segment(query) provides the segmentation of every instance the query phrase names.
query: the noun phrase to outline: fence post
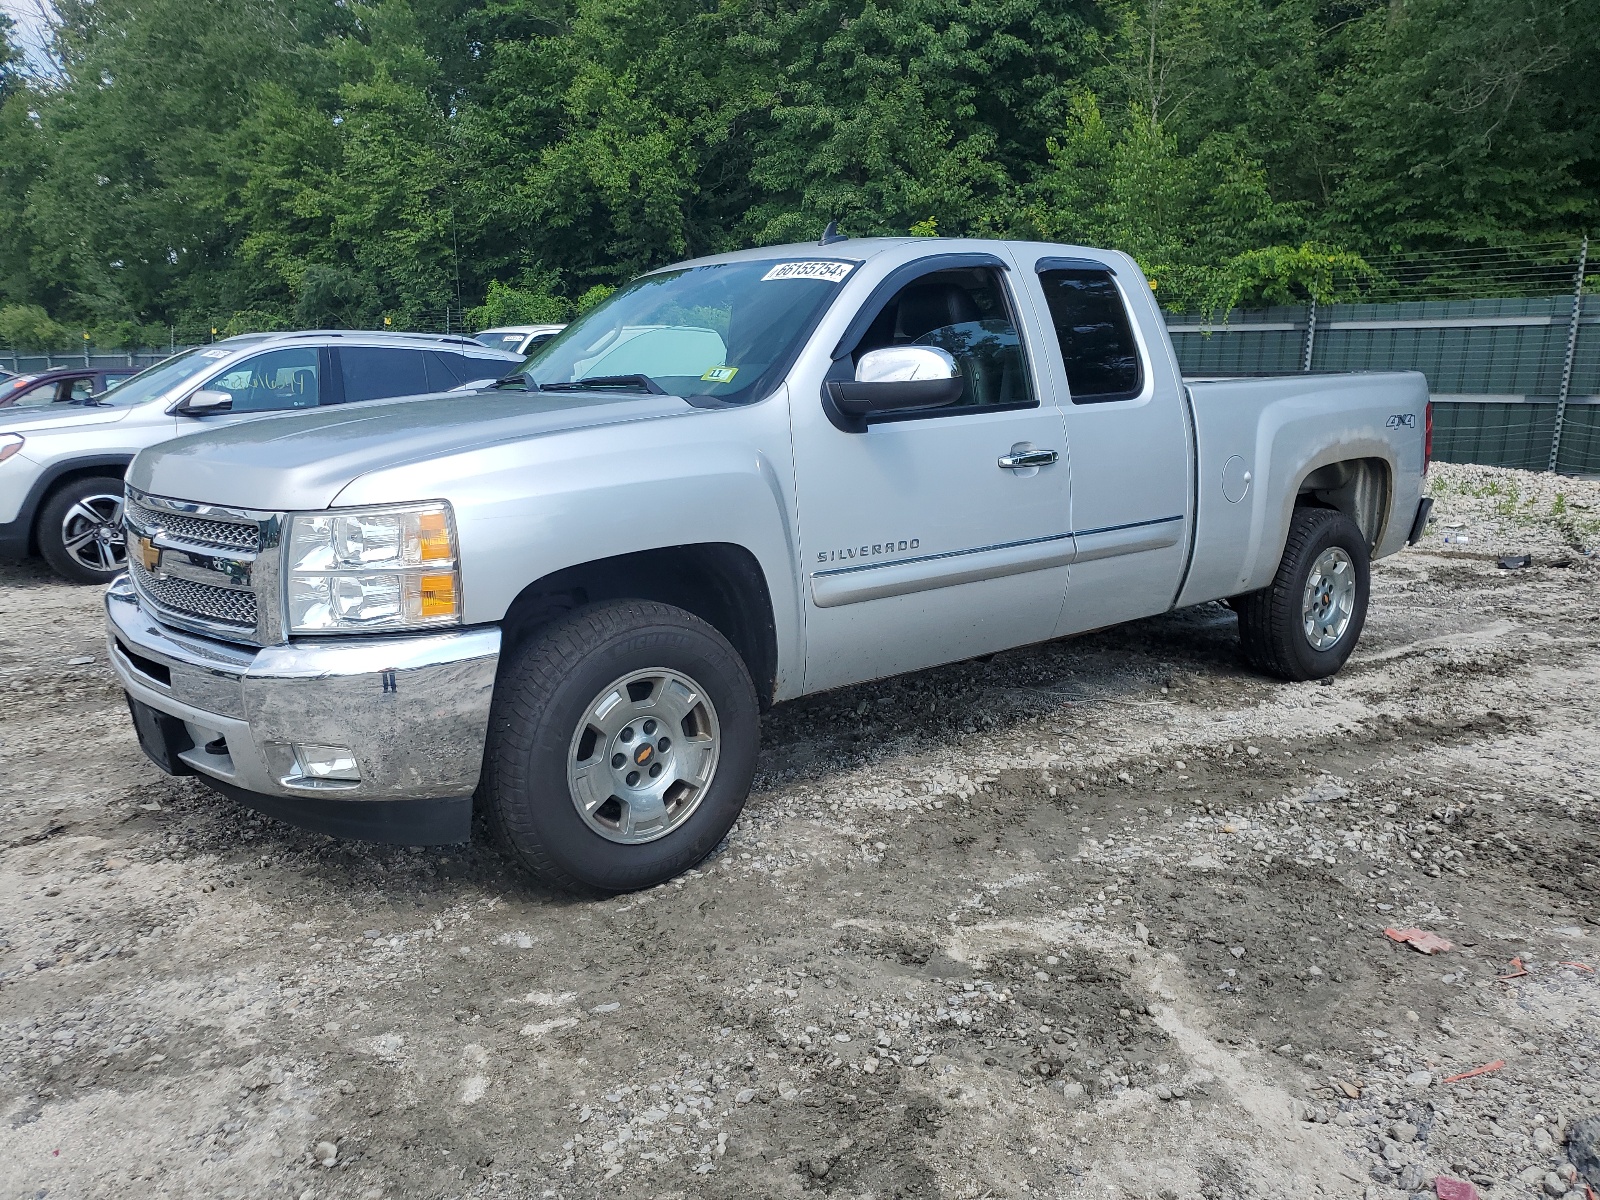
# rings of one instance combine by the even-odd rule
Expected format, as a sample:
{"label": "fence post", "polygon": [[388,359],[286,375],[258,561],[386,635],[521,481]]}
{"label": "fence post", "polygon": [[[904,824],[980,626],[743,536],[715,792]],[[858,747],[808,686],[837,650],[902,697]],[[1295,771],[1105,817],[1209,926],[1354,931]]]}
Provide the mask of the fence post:
{"label": "fence post", "polygon": [[1304,341],[1301,372],[1310,373],[1314,348],[1317,312],[1316,296],[1312,296],[1307,307],[1307,323]]}
{"label": "fence post", "polygon": [[1586,234],[1581,241],[1574,287],[1572,309],[1562,374],[1556,405],[1548,470],[1554,472],[1557,468],[1565,414],[1569,396],[1582,309],[1582,295],[1585,276],[1588,240]]}

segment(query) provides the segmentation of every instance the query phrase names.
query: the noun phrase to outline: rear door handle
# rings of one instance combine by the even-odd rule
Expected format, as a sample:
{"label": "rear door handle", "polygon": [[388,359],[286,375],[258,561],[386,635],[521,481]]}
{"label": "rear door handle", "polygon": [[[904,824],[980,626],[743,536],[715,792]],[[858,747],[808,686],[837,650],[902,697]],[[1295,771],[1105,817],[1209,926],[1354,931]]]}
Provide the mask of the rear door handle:
{"label": "rear door handle", "polygon": [[998,464],[1001,468],[1008,469],[1035,468],[1053,464],[1058,461],[1058,451],[1043,449],[1037,449],[1020,452],[1010,453],[999,457]]}

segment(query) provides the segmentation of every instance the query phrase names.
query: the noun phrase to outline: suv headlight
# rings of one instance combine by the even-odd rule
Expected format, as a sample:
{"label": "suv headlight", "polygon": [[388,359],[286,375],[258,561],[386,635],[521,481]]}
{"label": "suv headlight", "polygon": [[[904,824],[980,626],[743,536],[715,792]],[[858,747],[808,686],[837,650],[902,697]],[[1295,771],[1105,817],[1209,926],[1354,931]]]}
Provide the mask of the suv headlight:
{"label": "suv headlight", "polygon": [[459,624],[460,618],[459,566],[452,510],[447,502],[292,515],[286,569],[290,633],[412,629]]}

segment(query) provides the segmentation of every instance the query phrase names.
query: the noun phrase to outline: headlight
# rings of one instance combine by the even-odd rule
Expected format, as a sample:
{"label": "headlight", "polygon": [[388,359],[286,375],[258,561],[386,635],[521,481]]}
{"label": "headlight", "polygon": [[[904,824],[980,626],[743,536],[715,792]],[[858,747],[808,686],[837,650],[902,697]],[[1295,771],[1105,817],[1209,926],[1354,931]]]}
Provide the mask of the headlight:
{"label": "headlight", "polygon": [[24,439],[21,435],[6,433],[8,434],[0,434],[0,462],[3,462],[19,452],[24,444]]}
{"label": "headlight", "polygon": [[459,624],[460,617],[459,569],[452,510],[445,502],[292,516],[286,570],[290,633],[409,629]]}

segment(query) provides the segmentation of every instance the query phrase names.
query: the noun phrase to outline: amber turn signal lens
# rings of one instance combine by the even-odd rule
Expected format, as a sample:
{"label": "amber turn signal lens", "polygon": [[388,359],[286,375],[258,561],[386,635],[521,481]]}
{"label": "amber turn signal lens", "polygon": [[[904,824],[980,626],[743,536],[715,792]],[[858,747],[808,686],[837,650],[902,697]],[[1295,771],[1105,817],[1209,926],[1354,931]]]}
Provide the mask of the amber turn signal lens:
{"label": "amber turn signal lens", "polygon": [[419,538],[420,560],[424,562],[448,561],[453,558],[446,515],[438,510],[419,514]]}
{"label": "amber turn signal lens", "polygon": [[453,573],[423,575],[420,580],[420,617],[427,618],[454,615],[457,611],[457,599],[455,577]]}

